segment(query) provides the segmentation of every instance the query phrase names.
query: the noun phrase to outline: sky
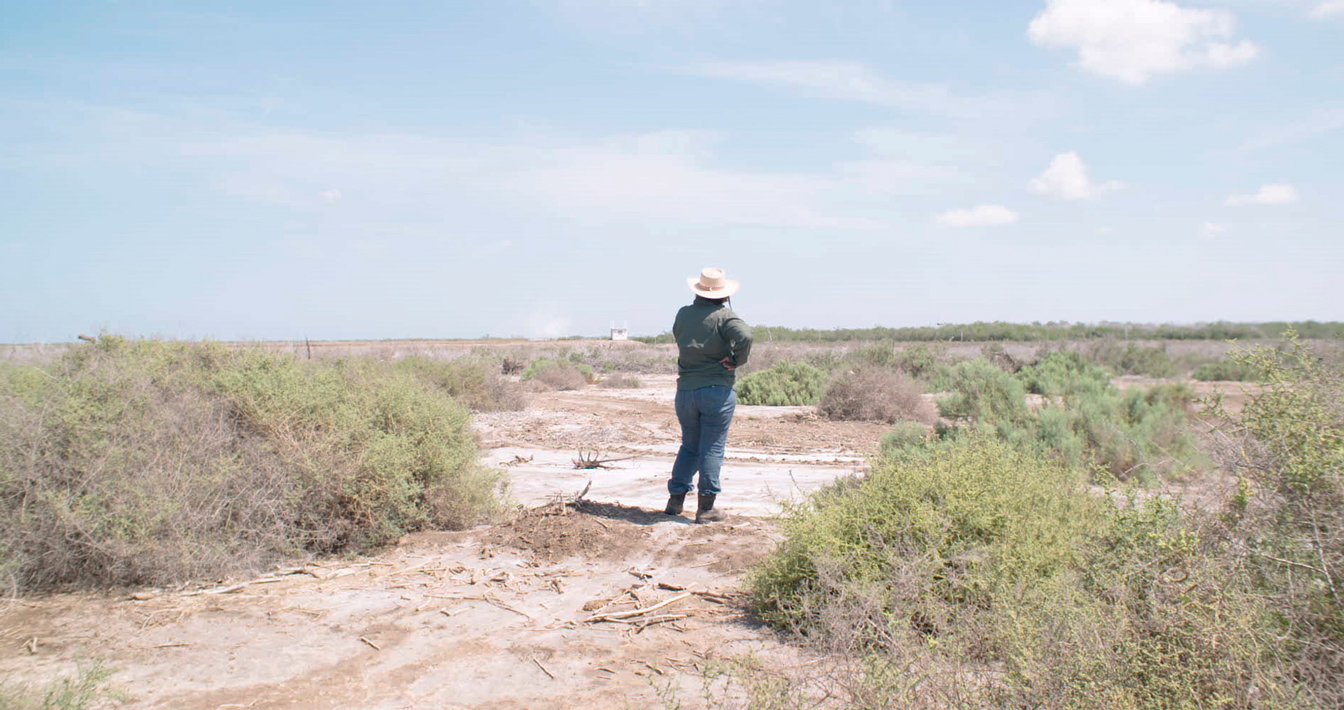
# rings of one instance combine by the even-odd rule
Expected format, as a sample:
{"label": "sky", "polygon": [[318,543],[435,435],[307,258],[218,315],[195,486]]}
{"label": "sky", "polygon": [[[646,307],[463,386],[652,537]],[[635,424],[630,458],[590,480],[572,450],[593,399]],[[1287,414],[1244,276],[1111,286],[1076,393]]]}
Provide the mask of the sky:
{"label": "sky", "polygon": [[228,2],[0,0],[0,343],[58,342],[101,330],[128,336],[267,340],[596,336],[619,324],[638,335],[663,333],[691,295],[685,280],[714,265],[742,284],[733,308],[750,323],[815,328],[924,325],[978,320],[1171,322],[1344,319],[1344,0],[1006,0],[921,2],[897,0],[459,0]]}

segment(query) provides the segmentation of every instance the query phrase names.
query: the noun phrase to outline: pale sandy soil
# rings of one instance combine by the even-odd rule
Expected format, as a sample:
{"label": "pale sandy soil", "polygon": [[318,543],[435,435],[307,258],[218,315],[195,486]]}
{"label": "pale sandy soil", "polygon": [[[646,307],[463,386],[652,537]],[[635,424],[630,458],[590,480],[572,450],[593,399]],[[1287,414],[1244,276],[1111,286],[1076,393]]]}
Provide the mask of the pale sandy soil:
{"label": "pale sandy soil", "polygon": [[[779,669],[814,661],[746,614],[740,594],[743,570],[768,552],[778,537],[772,517],[781,503],[862,468],[865,454],[875,449],[884,425],[817,420],[807,408],[740,408],[734,424],[720,501],[731,517],[725,524],[700,525],[661,514],[665,481],[679,437],[671,408],[672,378],[644,376],[644,388],[536,394],[526,411],[478,415],[484,462],[507,469],[516,502],[532,509],[509,521],[464,532],[416,534],[374,558],[317,560],[250,580],[208,580],[181,590],[138,590],[25,598],[0,606],[0,675],[13,682],[42,682],[73,670],[77,662],[100,658],[115,670],[112,683],[128,698],[117,707],[186,710],[293,708],[664,708],[660,694],[675,693],[687,708],[701,706],[703,675],[723,659],[755,657]],[[572,461],[580,449],[619,459],[608,469],[576,470]],[[666,607],[618,621],[587,621],[597,612],[632,611],[671,599]],[[585,502],[576,507],[551,502],[587,488]]]}
{"label": "pale sandy soil", "polygon": [[[774,669],[789,669],[817,661],[749,617],[740,597],[744,570],[767,553],[779,537],[773,517],[782,505],[841,476],[862,472],[886,425],[819,420],[808,407],[740,407],[731,432],[721,504],[731,514],[728,523],[703,526],[661,514],[665,480],[680,437],[672,409],[673,377],[641,375],[642,388],[534,394],[526,411],[476,415],[484,463],[506,469],[520,513],[514,519],[464,532],[417,534],[374,558],[316,560],[250,580],[206,580],[182,589],[57,595],[0,602],[0,680],[40,683],[71,672],[78,663],[100,658],[115,670],[112,682],[126,699],[114,707],[194,710],[234,708],[385,709],[663,708],[704,706],[702,683],[724,659],[753,657]],[[668,600],[668,606],[619,621],[589,621],[594,614],[637,610]],[[575,470],[579,451],[616,460],[603,469]],[[555,503],[588,488],[578,507]],[[1241,386],[1224,384],[1238,406]]]}

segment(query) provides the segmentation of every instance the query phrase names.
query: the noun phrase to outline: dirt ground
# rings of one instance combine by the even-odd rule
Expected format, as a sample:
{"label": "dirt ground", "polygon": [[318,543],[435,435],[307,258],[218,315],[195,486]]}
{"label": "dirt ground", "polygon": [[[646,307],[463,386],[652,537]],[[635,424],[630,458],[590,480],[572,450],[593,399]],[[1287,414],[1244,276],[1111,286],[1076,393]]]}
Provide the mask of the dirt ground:
{"label": "dirt ground", "polygon": [[[704,680],[727,660],[748,658],[776,669],[798,668],[818,661],[750,618],[742,600],[743,571],[767,554],[780,536],[773,518],[785,504],[841,476],[860,474],[886,425],[823,420],[808,407],[739,407],[731,432],[720,500],[730,519],[709,526],[662,514],[665,480],[678,444],[672,376],[641,376],[641,388],[535,393],[527,410],[476,415],[484,463],[507,470],[517,510],[507,521],[463,532],[415,534],[375,557],[314,560],[249,580],[207,580],[176,590],[144,589],[92,594],[65,594],[0,602],[0,679],[21,683],[45,683],[97,658],[114,670],[112,685],[124,698],[116,707],[172,710],[394,708],[495,709],[696,707],[703,707]],[[603,469],[576,469],[579,457],[610,460]]]}
{"label": "dirt ground", "polygon": [[[672,377],[644,377],[641,389],[537,393],[526,411],[477,415],[484,462],[508,470],[518,511],[507,521],[463,532],[415,534],[376,557],[314,560],[249,580],[207,580],[178,590],[142,589],[25,598],[0,604],[0,677],[15,683],[44,683],[98,658],[115,671],[110,682],[126,698],[115,707],[193,710],[232,708],[379,709],[647,708],[672,706],[674,696],[695,707],[707,674],[726,659],[750,657],[780,669],[816,661],[749,617],[741,597],[742,572],[769,552],[779,536],[772,518],[781,505],[836,478],[861,471],[885,426],[820,420],[807,408],[740,407],[731,432],[720,501],[730,518],[712,526],[662,514],[665,480],[680,436],[672,412]],[[574,469],[579,452],[618,460],[596,470]]]}

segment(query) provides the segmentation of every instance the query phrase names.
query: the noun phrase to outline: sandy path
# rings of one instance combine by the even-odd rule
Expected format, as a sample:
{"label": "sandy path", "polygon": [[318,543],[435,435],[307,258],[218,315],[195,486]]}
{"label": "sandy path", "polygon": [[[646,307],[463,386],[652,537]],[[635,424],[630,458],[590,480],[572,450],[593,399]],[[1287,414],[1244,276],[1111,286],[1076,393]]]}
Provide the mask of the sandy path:
{"label": "sandy path", "polygon": [[[662,708],[659,694],[674,689],[687,701],[700,695],[703,671],[721,659],[752,654],[780,668],[811,660],[745,615],[738,593],[742,572],[768,551],[778,536],[769,518],[782,502],[860,468],[884,426],[819,421],[805,408],[740,408],[731,436],[722,501],[731,515],[727,523],[707,527],[662,515],[663,485],[678,439],[667,378],[647,378],[645,388],[540,394],[525,412],[479,415],[485,463],[508,464],[515,499],[534,509],[511,522],[458,533],[422,533],[373,558],[328,560],[222,593],[195,594],[157,590],[103,594],[69,594],[19,600],[0,611],[0,676],[37,683],[70,671],[79,660],[102,658],[114,669],[113,683],[129,697],[122,707],[186,710],[233,708]],[[583,622],[606,604],[607,612],[636,609],[687,594],[692,594],[642,618],[662,618],[658,624]],[[580,448],[626,459],[609,469],[575,470],[571,462]],[[585,505],[544,505],[559,495],[573,495],[591,482]]]}

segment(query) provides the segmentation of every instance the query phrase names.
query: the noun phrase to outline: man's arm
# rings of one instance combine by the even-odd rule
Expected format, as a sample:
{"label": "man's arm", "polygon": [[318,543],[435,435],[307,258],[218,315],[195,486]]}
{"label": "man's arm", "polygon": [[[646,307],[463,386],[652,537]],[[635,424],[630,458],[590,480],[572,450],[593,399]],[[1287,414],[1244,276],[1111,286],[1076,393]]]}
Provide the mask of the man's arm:
{"label": "man's arm", "polygon": [[740,367],[748,362],[753,341],[753,336],[750,328],[742,319],[734,317],[724,322],[721,332],[729,348],[731,362],[734,367]]}

